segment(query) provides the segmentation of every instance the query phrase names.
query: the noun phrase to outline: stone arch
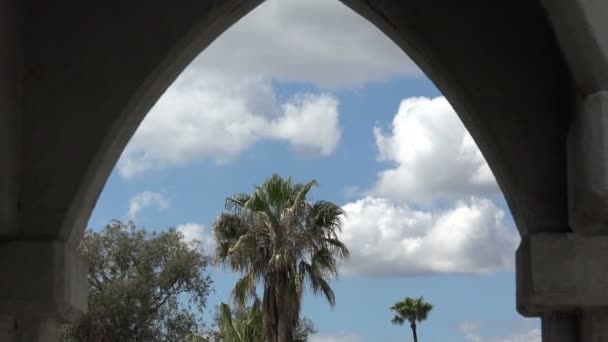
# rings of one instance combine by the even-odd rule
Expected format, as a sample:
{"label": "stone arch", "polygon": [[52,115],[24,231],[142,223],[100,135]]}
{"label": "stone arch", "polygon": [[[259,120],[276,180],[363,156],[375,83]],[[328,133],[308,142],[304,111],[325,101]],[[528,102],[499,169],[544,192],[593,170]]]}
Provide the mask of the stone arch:
{"label": "stone arch", "polygon": [[[73,243],[78,241],[103,186],[126,144],[151,107],[189,62],[225,30],[259,4],[261,0],[235,0],[213,1],[189,0],[103,1],[92,11],[90,3],[74,0],[52,5],[42,0],[33,0],[25,13],[26,22],[37,23],[27,28],[24,71],[25,105],[23,111],[19,235],[30,238],[53,237]],[[521,233],[548,231],[567,231],[566,164],[563,148],[570,119],[569,73],[540,4],[525,0],[494,2],[475,0],[463,4],[448,0],[341,0],[348,6],[378,27],[413,59],[446,96],[454,107],[486,157],[504,193]]]}

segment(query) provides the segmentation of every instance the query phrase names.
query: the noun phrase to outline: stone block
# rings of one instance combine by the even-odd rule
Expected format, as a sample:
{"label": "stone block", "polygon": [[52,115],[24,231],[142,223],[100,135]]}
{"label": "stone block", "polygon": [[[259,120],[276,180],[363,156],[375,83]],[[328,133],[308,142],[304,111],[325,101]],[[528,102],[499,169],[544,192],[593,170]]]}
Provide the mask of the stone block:
{"label": "stone block", "polygon": [[608,257],[608,237],[604,236],[587,237],[574,234],[558,234],[544,233],[524,237],[516,253],[517,291],[517,309],[523,316],[539,316],[544,312],[568,311],[583,308],[593,308],[608,306],[608,268],[606,264]]}
{"label": "stone block", "polygon": [[30,315],[56,317],[60,321],[74,321],[87,311],[87,279],[88,267],[85,259],[77,252],[61,241],[12,241],[0,243],[0,313],[15,316]]}

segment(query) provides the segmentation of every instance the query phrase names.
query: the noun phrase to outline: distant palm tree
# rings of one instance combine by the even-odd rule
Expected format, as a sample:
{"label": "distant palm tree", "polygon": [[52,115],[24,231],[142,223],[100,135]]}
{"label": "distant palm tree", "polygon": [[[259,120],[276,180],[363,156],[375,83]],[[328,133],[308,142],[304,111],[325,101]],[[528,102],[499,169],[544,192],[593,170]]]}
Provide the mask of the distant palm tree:
{"label": "distant palm tree", "polygon": [[421,322],[427,319],[429,314],[433,310],[433,305],[425,302],[424,301],[423,297],[415,298],[408,297],[403,300],[390,307],[396,314],[392,320],[392,324],[401,325],[405,322],[409,322],[413,334],[414,342],[418,342],[417,331],[417,322]]}
{"label": "distant palm tree", "polygon": [[306,199],[310,190],[318,184],[314,180],[304,184],[294,183],[290,178],[286,180],[274,174],[251,194],[238,193],[226,200],[226,211],[214,222],[213,229],[216,240],[216,254],[220,262],[243,275],[234,286],[233,295],[238,305],[244,306],[247,299],[256,297],[256,283],[261,282],[263,286],[262,311],[264,331],[267,342],[292,342],[299,317],[304,286],[307,282],[315,293],[323,294],[331,305],[335,305],[335,295],[328,281],[338,277],[339,260],[349,257],[348,249],[338,238],[337,233],[341,230],[343,211],[338,205],[325,201],[310,202]]}

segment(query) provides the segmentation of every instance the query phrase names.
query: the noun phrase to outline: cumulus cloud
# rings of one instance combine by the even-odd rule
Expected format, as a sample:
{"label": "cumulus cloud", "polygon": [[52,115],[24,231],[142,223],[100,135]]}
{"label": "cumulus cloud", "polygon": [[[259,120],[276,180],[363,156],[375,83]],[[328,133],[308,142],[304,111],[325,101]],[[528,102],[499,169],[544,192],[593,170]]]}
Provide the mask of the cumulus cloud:
{"label": "cumulus cloud", "polygon": [[501,336],[488,336],[482,335],[479,331],[481,327],[480,322],[471,321],[467,321],[462,323],[459,327],[460,332],[462,333],[466,342],[542,342],[541,330],[538,328],[534,328],[519,332],[515,332]]}
{"label": "cumulus cloud", "polygon": [[383,33],[373,25],[337,0],[308,0],[304,1],[282,0],[268,0],[227,30],[192,63],[191,68],[212,68],[223,71],[227,74],[265,76],[284,81],[309,82],[317,85],[331,87],[360,85],[372,81],[379,81],[401,75],[422,75],[417,66]]}
{"label": "cumulus cloud", "polygon": [[134,220],[141,211],[148,208],[156,208],[160,210],[168,209],[169,205],[169,200],[162,193],[147,191],[139,193],[132,197],[129,202],[128,217],[133,220]]}
{"label": "cumulus cloud", "polygon": [[313,342],[360,342],[364,340],[361,337],[353,333],[343,332],[331,334],[315,334],[310,336],[310,341]]}
{"label": "cumulus cloud", "polygon": [[334,98],[326,95],[316,96],[308,94],[299,96],[294,100],[283,105],[284,115],[270,122],[270,126],[268,130],[271,136],[288,141],[289,143],[297,148],[316,154],[327,155],[331,154],[335,148],[340,138],[341,133],[339,128],[338,111],[338,101]]}
{"label": "cumulus cloud", "polygon": [[367,197],[343,206],[346,216],[340,238],[348,245],[352,255],[342,268],[346,275],[379,276],[410,276],[440,273],[483,274],[503,269],[511,269],[518,238],[514,228],[506,224],[504,211],[497,207],[488,199],[473,197],[465,201],[458,201],[451,207],[426,211],[415,209],[405,204],[398,204],[386,198]]}
{"label": "cumulus cloud", "polygon": [[270,82],[261,79],[244,81],[233,84],[211,77],[207,79],[200,79],[184,84],[180,83],[168,89],[144,120],[125,150],[118,165],[120,173],[123,177],[130,178],[150,169],[182,165],[194,160],[207,158],[221,163],[232,159],[262,139],[272,139],[286,142],[298,151],[325,156],[331,154],[338,144],[341,133],[339,122],[338,100],[328,94],[300,94],[281,104],[277,103]]}
{"label": "cumulus cloud", "polygon": [[436,200],[461,198],[472,194],[480,196],[499,193],[499,189],[489,167],[474,141],[448,102],[444,97],[430,98],[420,97],[404,99],[401,103],[388,132],[384,132],[380,127],[375,127],[374,132],[379,153],[378,160],[393,163],[393,166],[379,173],[377,182],[369,194],[386,197],[396,200],[404,200],[421,204],[429,204]]}
{"label": "cumulus cloud", "polygon": [[193,223],[187,223],[176,226],[176,230],[182,234],[185,242],[189,244],[198,243],[202,246],[205,251],[209,252],[214,249],[214,243],[213,239],[207,232],[207,228],[203,224]]}
{"label": "cumulus cloud", "polygon": [[311,84],[313,89],[353,87],[402,75],[421,75],[420,71],[398,47],[378,29],[338,1],[316,0],[298,1],[268,0],[230,28],[200,54],[161,98],[145,119],[127,147],[118,165],[122,177],[130,178],[151,169],[183,165],[191,161],[205,158],[220,162],[231,160],[260,140],[271,139],[287,143],[303,153],[327,156],[333,152],[340,138],[338,102],[335,98],[317,90],[310,94],[298,94],[286,101],[277,99],[273,82],[293,82]]}

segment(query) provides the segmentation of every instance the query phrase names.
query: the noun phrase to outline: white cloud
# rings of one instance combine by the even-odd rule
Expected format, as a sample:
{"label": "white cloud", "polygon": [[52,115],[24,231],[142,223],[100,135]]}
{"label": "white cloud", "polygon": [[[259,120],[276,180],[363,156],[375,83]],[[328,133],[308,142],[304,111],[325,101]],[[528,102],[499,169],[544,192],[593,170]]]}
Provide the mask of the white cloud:
{"label": "white cloud", "polygon": [[191,68],[214,68],[227,74],[263,76],[286,81],[310,82],[317,85],[330,87],[359,85],[371,81],[378,81],[401,75],[422,75],[417,66],[383,33],[373,25],[337,0],[268,0],[227,30],[192,63]]}
{"label": "white cloud", "polygon": [[442,273],[481,274],[503,269],[511,269],[518,238],[515,228],[505,223],[505,213],[487,199],[472,197],[468,200],[456,202],[453,207],[428,211],[417,210],[407,205],[397,204],[386,198],[367,197],[343,206],[346,216],[340,238],[350,249],[351,257],[343,266],[343,272],[348,275],[381,276],[407,276]]}
{"label": "white cloud", "polygon": [[212,253],[214,248],[214,241],[212,237],[207,234],[207,228],[203,224],[193,223],[187,223],[176,226],[176,230],[182,234],[185,242],[189,244],[195,243],[199,243],[207,253]]}
{"label": "white cloud", "polygon": [[202,242],[205,238],[205,226],[201,224],[193,223],[187,223],[176,226],[176,230],[182,234],[185,241],[188,242],[195,241]]}
{"label": "white cloud", "polygon": [[525,331],[515,332],[501,336],[483,336],[479,331],[482,325],[478,322],[472,321],[467,321],[462,323],[459,327],[460,332],[463,334],[466,342],[542,342],[541,330],[538,328],[529,329]]}
{"label": "white cloud", "polygon": [[197,57],[152,109],[128,145],[118,165],[122,177],[130,178],[151,169],[183,165],[193,160],[210,159],[220,163],[231,160],[261,139],[272,139],[288,143],[298,151],[326,156],[333,152],[340,138],[338,100],[324,93],[300,94],[287,101],[278,101],[272,82],[304,82],[319,87],[352,87],[401,75],[421,75],[420,71],[394,43],[370,23],[336,0],[268,0],[230,28]]}
{"label": "white cloud", "polygon": [[276,101],[270,84],[263,80],[248,80],[234,85],[212,78],[193,81],[188,84],[179,83],[169,89],[154,107],[143,122],[125,150],[118,165],[122,177],[130,178],[150,169],[182,165],[194,160],[208,158],[220,163],[232,159],[262,139],[272,139],[286,142],[297,150],[326,156],[332,153],[337,146],[341,133],[339,122],[338,101],[332,96],[325,94],[301,94],[280,105]]}
{"label": "white cloud", "polygon": [[325,95],[318,96],[308,95],[303,95],[284,105],[284,115],[270,122],[269,130],[271,135],[277,138],[286,140],[294,146],[312,153],[324,155],[328,155],[332,153],[336,146],[340,138],[341,133],[339,128],[338,111],[338,102],[335,98]]}
{"label": "white cloud", "polygon": [[403,200],[420,204],[428,204],[436,200],[460,198],[464,195],[484,195],[500,193],[494,177],[482,154],[450,105],[443,96],[432,99],[421,97],[404,99],[401,103],[398,112],[395,116],[389,132],[385,133],[377,126],[374,131],[379,152],[378,160],[392,162],[395,166],[379,173],[377,183],[369,193],[373,195],[386,197],[396,200]]}
{"label": "white cloud", "polygon": [[340,333],[328,334],[315,334],[310,336],[310,342],[359,342],[363,341],[361,337],[355,334],[346,332],[338,332]]}
{"label": "white cloud", "polygon": [[160,210],[168,209],[169,205],[169,201],[162,193],[147,191],[139,193],[132,197],[129,202],[128,217],[133,220],[134,220],[141,211],[147,208],[156,208]]}

